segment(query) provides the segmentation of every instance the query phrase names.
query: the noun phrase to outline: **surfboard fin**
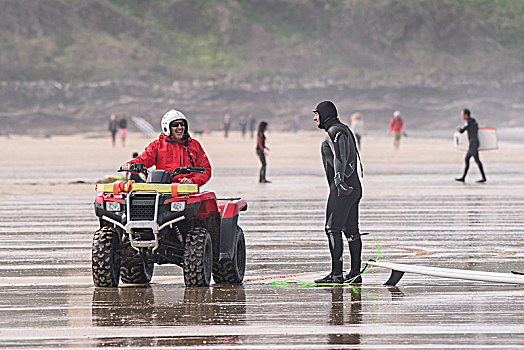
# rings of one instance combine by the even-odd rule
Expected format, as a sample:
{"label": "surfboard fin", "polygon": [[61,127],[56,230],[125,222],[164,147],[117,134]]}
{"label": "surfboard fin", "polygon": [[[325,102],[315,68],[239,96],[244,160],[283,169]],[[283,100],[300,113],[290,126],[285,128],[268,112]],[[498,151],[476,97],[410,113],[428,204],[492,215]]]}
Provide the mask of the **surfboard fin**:
{"label": "surfboard fin", "polygon": [[389,286],[395,286],[400,280],[403,277],[404,273],[403,271],[400,271],[392,269],[391,275],[389,279],[384,283],[384,285]]}

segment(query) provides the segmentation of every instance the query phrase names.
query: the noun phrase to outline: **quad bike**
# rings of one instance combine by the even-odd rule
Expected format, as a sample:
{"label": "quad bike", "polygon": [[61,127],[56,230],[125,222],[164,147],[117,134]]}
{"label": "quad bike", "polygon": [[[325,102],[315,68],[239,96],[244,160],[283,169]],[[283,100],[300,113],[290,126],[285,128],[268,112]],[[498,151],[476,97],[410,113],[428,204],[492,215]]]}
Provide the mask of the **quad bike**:
{"label": "quad bike", "polygon": [[138,183],[121,181],[110,184],[96,184],[95,214],[99,219],[100,227],[94,234],[92,249],[92,273],[94,285],[98,287],[118,287],[120,279],[125,284],[146,284],[150,282],[154,272],[154,264],[175,264],[183,268],[185,286],[209,286],[212,274],[215,283],[241,283],[244,277],[246,261],[246,251],[244,233],[238,225],[239,212],[247,210],[247,202],[239,198],[217,199],[213,192],[206,191],[200,192],[197,185],[170,183],[175,175],[202,172],[204,168],[184,167],[174,169],[171,173],[164,170],[154,170],[150,172],[141,164],[132,164],[129,171],[137,173],[143,172],[147,177],[146,183]]}

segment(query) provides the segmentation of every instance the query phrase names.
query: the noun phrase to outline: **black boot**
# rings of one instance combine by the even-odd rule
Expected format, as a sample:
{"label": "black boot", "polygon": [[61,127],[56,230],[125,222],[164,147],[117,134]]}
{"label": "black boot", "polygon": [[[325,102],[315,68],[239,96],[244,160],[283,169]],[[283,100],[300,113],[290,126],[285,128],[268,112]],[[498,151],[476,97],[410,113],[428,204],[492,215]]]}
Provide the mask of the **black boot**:
{"label": "black boot", "polygon": [[329,245],[331,256],[332,269],[331,270],[333,276],[337,276],[342,275],[343,260],[342,253],[343,255],[343,250],[342,231],[333,231],[331,230],[327,232],[328,237]]}
{"label": "black boot", "polygon": [[346,274],[344,278],[344,282],[354,284],[361,284],[362,282],[362,278],[360,274],[360,271],[350,271],[350,273]]}
{"label": "black boot", "polygon": [[315,280],[315,283],[344,283],[344,278],[342,272],[342,268],[343,264],[342,255],[343,251],[342,232],[338,231],[329,230],[327,233],[331,257],[332,269],[331,273],[325,277],[321,279]]}
{"label": "black boot", "polygon": [[332,279],[332,273],[329,273],[328,275],[322,278],[314,280],[315,283],[331,283]]}
{"label": "black boot", "polygon": [[[347,236],[349,245],[349,249],[351,258],[351,269],[349,273],[345,277],[345,281],[349,281],[356,284],[358,283],[362,283],[362,278],[360,275],[361,262],[362,242],[359,234],[354,234],[356,235],[351,235]],[[356,239],[350,240],[350,238],[356,237],[354,236],[358,237]]]}
{"label": "black boot", "polygon": [[461,182],[465,182],[465,179],[469,169],[470,163],[470,159],[472,155],[471,155],[469,151],[468,152],[466,155],[465,161],[465,165],[462,177],[454,179],[457,181]]}
{"label": "black boot", "polygon": [[487,181],[486,178],[483,166],[479,158],[478,157],[474,160],[476,160],[478,167],[482,177],[481,179],[476,182],[478,183],[483,183]]}
{"label": "black boot", "polygon": [[259,182],[262,183],[271,183],[271,181],[267,180],[266,177],[266,169],[264,165],[260,171],[260,175]]}
{"label": "black boot", "polygon": [[342,274],[333,276],[333,274],[331,273],[326,276],[320,279],[315,280],[314,282],[318,284],[328,283],[332,283],[343,284],[344,282],[344,277]]}

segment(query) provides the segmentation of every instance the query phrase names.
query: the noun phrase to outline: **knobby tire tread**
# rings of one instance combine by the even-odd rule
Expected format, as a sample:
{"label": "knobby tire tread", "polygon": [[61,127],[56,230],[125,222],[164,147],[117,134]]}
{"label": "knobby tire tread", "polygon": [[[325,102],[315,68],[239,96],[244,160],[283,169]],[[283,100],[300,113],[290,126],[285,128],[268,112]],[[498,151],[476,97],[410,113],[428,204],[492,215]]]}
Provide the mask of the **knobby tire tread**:
{"label": "knobby tire tread", "polygon": [[94,285],[97,287],[117,287],[119,282],[120,259],[117,252],[118,238],[116,231],[109,227],[103,227],[96,231],[93,238],[92,251],[92,274]]}
{"label": "knobby tire tread", "polygon": [[212,244],[210,235],[207,229],[202,227],[195,227],[187,234],[184,256],[184,281],[186,286],[209,286],[210,282],[212,266],[208,266],[207,270],[208,272],[208,276],[205,275],[206,269],[204,265],[206,262],[205,250],[206,244]]}
{"label": "knobby tire tread", "polygon": [[149,263],[144,266],[143,259],[138,255],[136,255],[131,257],[123,259],[121,264],[120,277],[122,282],[128,284],[148,284],[151,280],[153,275],[154,267],[154,263]]}
{"label": "knobby tire tread", "polygon": [[[245,256],[245,252],[246,252],[244,235],[242,229],[239,227],[237,227],[236,232],[238,239],[242,241],[243,252],[237,252],[237,245],[238,241],[235,241],[235,247],[233,259],[224,259],[218,262],[213,265],[213,278],[216,283],[242,283],[244,277],[246,257]],[[242,259],[243,266],[237,269],[237,259]]]}

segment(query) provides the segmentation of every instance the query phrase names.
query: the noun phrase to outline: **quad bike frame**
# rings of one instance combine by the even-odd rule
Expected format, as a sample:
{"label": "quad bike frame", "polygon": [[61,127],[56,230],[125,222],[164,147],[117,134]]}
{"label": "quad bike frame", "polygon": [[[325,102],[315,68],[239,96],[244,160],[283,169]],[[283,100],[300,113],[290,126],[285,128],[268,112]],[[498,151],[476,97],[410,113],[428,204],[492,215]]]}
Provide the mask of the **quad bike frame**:
{"label": "quad bike frame", "polygon": [[198,186],[192,184],[140,183],[119,181],[112,184],[99,184],[95,187],[97,192],[94,204],[95,214],[99,219],[100,229],[95,232],[92,253],[92,269],[94,285],[98,287],[118,287],[120,279],[123,283],[140,284],[149,283],[152,277],[155,264],[174,264],[184,268],[184,281],[187,286],[206,286],[210,284],[212,274],[215,283],[242,283],[244,276],[246,260],[245,240],[243,231],[238,225],[238,218],[241,211],[247,210],[247,202],[240,198],[217,199],[215,193],[207,191],[199,192]]}

